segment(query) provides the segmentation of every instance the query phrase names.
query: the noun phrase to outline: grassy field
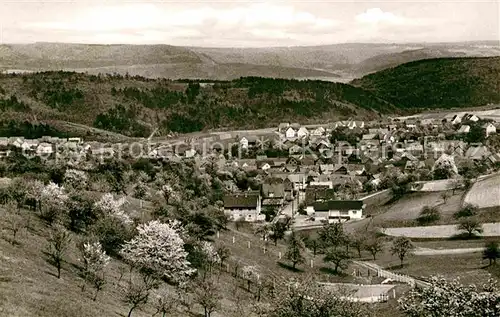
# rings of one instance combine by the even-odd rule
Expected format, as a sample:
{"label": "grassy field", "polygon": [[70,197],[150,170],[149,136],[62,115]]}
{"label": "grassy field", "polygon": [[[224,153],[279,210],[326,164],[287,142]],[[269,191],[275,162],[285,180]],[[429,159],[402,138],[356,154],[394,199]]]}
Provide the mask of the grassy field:
{"label": "grassy field", "polygon": [[481,285],[487,281],[489,277],[495,277],[500,281],[500,272],[499,265],[488,267],[487,262],[482,260],[482,254],[479,252],[475,253],[450,255],[428,256],[411,256],[406,259],[402,268],[400,265],[400,260],[396,256],[392,256],[386,247],[386,251],[378,256],[374,262],[384,268],[397,273],[404,274],[423,279],[430,277],[432,275],[441,275],[447,278],[460,278],[460,281],[465,284],[472,284]]}
{"label": "grassy field", "polygon": [[469,203],[477,205],[481,208],[485,208],[496,207],[500,206],[500,175],[495,175],[497,176],[490,177],[474,184],[467,194],[466,194],[464,199],[464,203]]}

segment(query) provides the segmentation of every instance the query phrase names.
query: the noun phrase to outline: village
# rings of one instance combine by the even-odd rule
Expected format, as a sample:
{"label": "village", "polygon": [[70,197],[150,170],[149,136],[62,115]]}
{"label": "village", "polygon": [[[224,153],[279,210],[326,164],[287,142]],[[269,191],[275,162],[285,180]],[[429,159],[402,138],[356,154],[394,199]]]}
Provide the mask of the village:
{"label": "village", "polygon": [[[77,137],[70,138],[44,137],[37,139],[25,139],[21,137],[0,138],[0,157],[7,157],[14,148],[31,157],[62,160],[70,166],[81,167],[93,159],[103,160],[114,157],[135,159],[144,158],[176,161],[191,159],[200,163],[210,159],[221,169],[229,168],[239,170],[252,181],[247,185],[235,184],[232,180],[225,181],[224,210],[233,221],[270,221],[276,217],[295,217],[295,225],[308,227],[326,221],[363,219],[366,205],[361,198],[390,187],[384,179],[384,175],[399,173],[412,176],[415,183],[439,179],[473,177],[462,171],[486,174],[488,170],[496,169],[500,162],[499,143],[490,142],[495,136],[498,123],[491,120],[484,120],[473,114],[462,114],[442,119],[404,120],[392,119],[384,121],[340,121],[325,125],[303,126],[297,123],[281,123],[277,129],[267,129],[264,134],[253,132],[221,132],[198,138],[171,139],[158,141],[148,139],[129,144],[89,142]],[[451,158],[456,169],[453,173],[437,176],[432,173],[441,160]],[[469,137],[472,133],[477,133],[474,140]]]}

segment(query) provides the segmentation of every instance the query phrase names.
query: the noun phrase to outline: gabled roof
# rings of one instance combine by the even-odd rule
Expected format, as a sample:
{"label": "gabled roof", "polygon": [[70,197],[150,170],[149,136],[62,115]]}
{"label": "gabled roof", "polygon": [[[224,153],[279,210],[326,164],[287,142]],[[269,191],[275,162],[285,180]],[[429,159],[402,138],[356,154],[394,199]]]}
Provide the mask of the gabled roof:
{"label": "gabled roof", "polygon": [[224,208],[257,208],[259,201],[259,195],[252,192],[248,193],[241,193],[226,195],[225,194],[223,198]]}
{"label": "gabled roof", "polygon": [[353,201],[347,200],[329,200],[331,201],[321,202],[315,202],[313,205],[314,209],[316,212],[321,211],[340,210],[344,211],[351,210],[359,210],[363,209],[363,201],[357,200]]}

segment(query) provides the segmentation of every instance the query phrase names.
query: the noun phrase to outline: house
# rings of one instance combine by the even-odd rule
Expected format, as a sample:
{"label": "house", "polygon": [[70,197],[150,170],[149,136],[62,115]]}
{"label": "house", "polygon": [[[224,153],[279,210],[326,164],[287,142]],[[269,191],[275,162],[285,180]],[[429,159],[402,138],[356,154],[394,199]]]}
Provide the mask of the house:
{"label": "house", "polygon": [[302,146],[301,148],[300,146],[296,144],[292,146],[287,150],[289,150],[289,154],[291,155],[303,152]]}
{"label": "house", "polygon": [[266,180],[264,184],[262,186],[262,196],[265,198],[277,198],[284,197],[285,191],[284,183],[282,179],[278,178],[271,178]]}
{"label": "house", "polygon": [[372,134],[365,134],[362,136],[362,140],[371,140],[376,139],[374,138],[378,135],[374,133]]}
{"label": "house", "polygon": [[500,153],[495,153],[497,154],[490,155],[488,158],[489,162],[493,164],[497,164],[500,163]]}
{"label": "house", "polygon": [[54,153],[54,148],[52,144],[43,142],[39,144],[36,150],[37,155],[49,155],[53,153]]}
{"label": "house", "polygon": [[470,131],[470,126],[468,125],[462,125],[459,129],[458,131],[457,129],[457,133],[469,133]]}
{"label": "house", "polygon": [[453,124],[458,124],[462,122],[462,116],[458,114],[456,115],[454,115],[450,122]]}
{"label": "house", "polygon": [[297,132],[297,137],[300,138],[304,138],[308,136],[309,134],[309,132],[307,128],[305,127],[300,127]]}
{"label": "house", "polygon": [[81,138],[77,137],[70,137],[72,138],[68,138],[68,142],[72,143],[81,144],[83,143],[83,140]]}
{"label": "house", "polygon": [[405,126],[408,128],[416,128],[417,124],[417,121],[414,119],[409,119],[405,120]]}
{"label": "house", "polygon": [[249,142],[247,138],[246,137],[242,137],[239,141],[239,144],[240,148],[244,149],[248,149],[249,145]]}
{"label": "house", "polygon": [[278,133],[283,134],[284,134],[286,130],[287,130],[290,125],[289,123],[280,123],[278,127]]}
{"label": "house", "polygon": [[319,127],[315,129],[309,134],[312,136],[318,136],[316,137],[322,136],[324,135],[326,131],[325,128],[321,127]]}
{"label": "house", "polygon": [[261,198],[260,193],[256,192],[243,192],[239,193],[228,194],[223,196],[224,212],[227,215],[234,221],[240,219],[251,222],[265,219],[265,215],[261,215]]}
{"label": "house", "polygon": [[491,123],[487,123],[483,125],[483,129],[485,129],[485,132],[487,138],[490,134],[496,133],[496,126]]}
{"label": "house", "polygon": [[287,178],[292,184],[293,186],[293,190],[297,191],[304,190],[307,186],[307,182],[306,184],[307,176],[304,174],[306,173],[292,173],[294,174],[289,174]]}
{"label": "house", "polygon": [[288,139],[292,139],[296,137],[296,132],[292,127],[288,127],[285,132],[285,137]]}
{"label": "house", "polygon": [[311,213],[317,218],[321,218],[325,219],[330,222],[354,219],[361,219],[363,215],[364,206],[363,201],[357,200],[331,200],[327,201],[323,201],[315,202],[311,206],[307,206],[307,210],[308,214]]}
{"label": "house", "polygon": [[479,117],[474,114],[465,114],[462,120],[465,121],[470,121],[475,122],[479,121]]}
{"label": "house", "polygon": [[487,147],[485,146],[472,146],[467,149],[467,150],[464,156],[473,160],[481,160],[485,159],[491,155],[491,153]]}
{"label": "house", "polygon": [[320,173],[324,175],[328,175],[333,173],[335,166],[332,164],[320,164],[319,170],[320,168]]}
{"label": "house", "polygon": [[191,158],[195,156],[197,153],[197,151],[195,149],[191,148],[189,149],[184,152],[184,156],[187,158]]}
{"label": "house", "polygon": [[416,160],[417,161],[409,160],[408,160],[405,165],[404,169],[408,171],[411,171],[420,169],[425,168],[425,162]]}
{"label": "house", "polygon": [[7,137],[0,137],[0,147],[7,147],[9,145],[9,141]]}

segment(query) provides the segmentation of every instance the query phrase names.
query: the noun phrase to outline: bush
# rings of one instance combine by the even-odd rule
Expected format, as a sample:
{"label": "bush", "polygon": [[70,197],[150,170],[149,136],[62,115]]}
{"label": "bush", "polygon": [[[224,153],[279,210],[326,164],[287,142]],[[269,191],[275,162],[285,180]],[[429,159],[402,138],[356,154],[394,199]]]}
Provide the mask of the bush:
{"label": "bush", "polygon": [[91,231],[98,239],[107,254],[116,256],[119,252],[125,242],[129,240],[133,237],[133,230],[127,225],[119,219],[111,216],[104,216],[96,221],[96,223],[92,226]]}
{"label": "bush", "polygon": [[440,218],[440,213],[438,208],[436,207],[424,206],[422,210],[416,220],[421,225],[423,225],[433,223],[439,220]]}
{"label": "bush", "polygon": [[465,204],[463,208],[458,211],[453,215],[455,219],[459,219],[463,218],[476,216],[478,213],[479,208],[477,205],[469,204]]}

